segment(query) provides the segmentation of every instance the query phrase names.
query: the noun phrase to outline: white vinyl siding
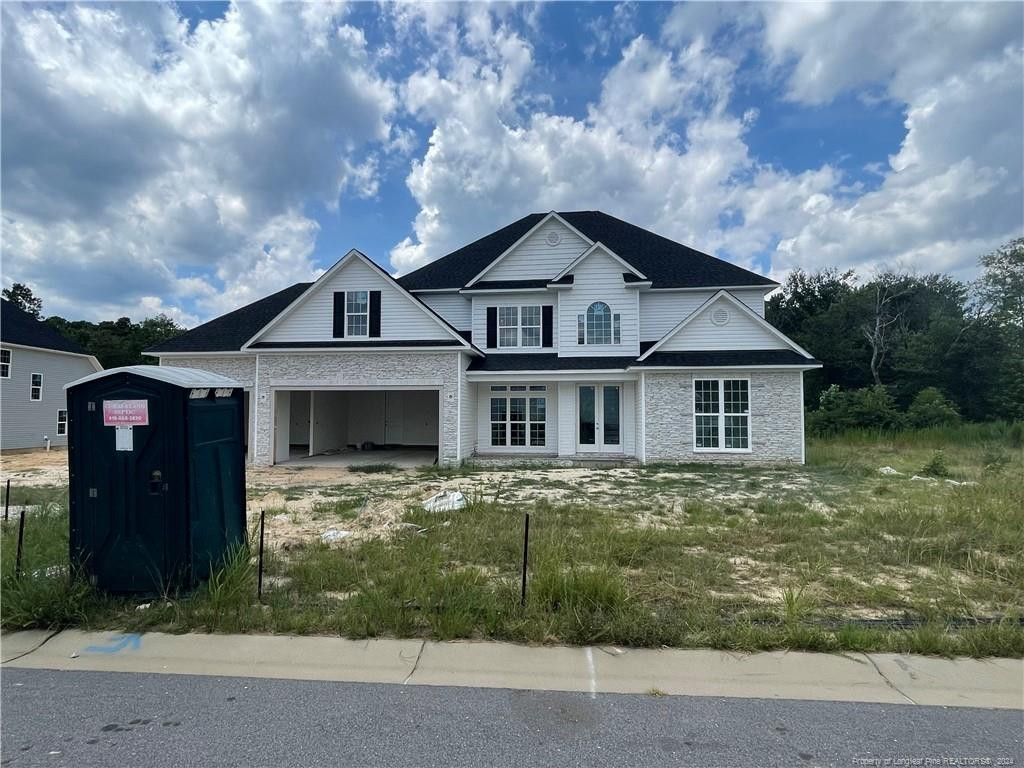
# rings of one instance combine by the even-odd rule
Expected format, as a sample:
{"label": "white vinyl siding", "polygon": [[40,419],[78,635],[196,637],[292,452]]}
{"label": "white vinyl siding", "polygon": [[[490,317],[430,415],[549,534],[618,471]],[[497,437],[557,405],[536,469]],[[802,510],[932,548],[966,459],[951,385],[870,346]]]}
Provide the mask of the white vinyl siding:
{"label": "white vinyl siding", "polygon": [[[783,341],[761,325],[738,307],[724,299],[719,299],[703,309],[684,327],[658,349],[661,351],[772,349],[783,349],[790,348]],[[728,322],[724,325],[716,325],[712,320],[715,314],[724,309],[728,314]]]}
{"label": "white vinyl siding", "polygon": [[[717,293],[717,289],[709,289],[705,291],[640,291],[640,341],[657,341]],[[764,293],[762,289],[755,290],[730,290],[733,295],[760,316],[764,318]]]}
{"label": "white vinyl siding", "polygon": [[[517,312],[521,312],[521,307],[554,306],[557,299],[553,294],[545,291],[504,294],[480,294],[472,296],[472,342],[481,349],[485,349],[487,342],[487,307],[498,307],[500,313],[502,307],[517,307]],[[520,346],[513,349],[503,348],[499,351],[513,353],[551,353],[557,351],[551,347],[533,346]],[[557,345],[557,333],[553,333],[553,341]]]}
{"label": "white vinyl siding", "polygon": [[472,322],[472,303],[469,297],[456,293],[442,293],[422,292],[415,295],[449,323],[458,330],[471,330]]}
{"label": "white vinyl siding", "polygon": [[385,276],[354,256],[327,281],[317,286],[315,291],[258,340],[278,342],[299,341],[333,341],[334,293],[338,291],[381,291],[381,340],[436,340],[452,338],[435,317],[404,294]]}
{"label": "white vinyl siding", "polygon": [[[639,354],[639,303],[636,288],[628,288],[624,285],[622,275],[625,270],[621,264],[603,252],[596,251],[578,265],[573,271],[574,281],[571,289],[559,291],[558,322],[559,352],[560,356],[623,356]],[[620,316],[620,343],[595,345],[578,343],[578,316],[586,314],[588,308],[597,301],[607,304],[612,314]]]}
{"label": "white vinyl siding", "polygon": [[[528,237],[481,277],[480,281],[551,279],[588,248],[590,245],[557,220],[551,219]],[[561,238],[557,245],[549,245],[547,238],[551,233]]]}

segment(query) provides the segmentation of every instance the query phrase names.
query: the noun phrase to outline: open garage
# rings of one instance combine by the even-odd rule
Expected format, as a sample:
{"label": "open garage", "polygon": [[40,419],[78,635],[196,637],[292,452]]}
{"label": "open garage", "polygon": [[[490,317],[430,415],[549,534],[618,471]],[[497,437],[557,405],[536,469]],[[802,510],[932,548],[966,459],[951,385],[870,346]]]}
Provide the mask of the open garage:
{"label": "open garage", "polygon": [[439,394],[437,389],[358,390],[346,389],[279,389],[274,391],[274,447],[275,463],[293,462],[297,464],[312,465],[387,462],[402,465],[432,464],[436,462],[440,440]]}

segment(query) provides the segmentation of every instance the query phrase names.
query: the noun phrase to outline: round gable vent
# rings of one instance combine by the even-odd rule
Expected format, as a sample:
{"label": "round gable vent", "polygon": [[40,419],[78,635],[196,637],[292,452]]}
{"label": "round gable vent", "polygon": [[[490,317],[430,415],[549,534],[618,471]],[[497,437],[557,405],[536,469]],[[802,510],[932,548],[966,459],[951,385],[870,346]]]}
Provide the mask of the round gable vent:
{"label": "round gable vent", "polygon": [[719,307],[714,309],[711,315],[711,322],[717,326],[724,326],[729,322],[730,316],[729,310],[723,307]]}
{"label": "round gable vent", "polygon": [[557,231],[549,231],[546,235],[546,243],[552,247],[556,246],[561,243],[562,238],[561,233]]}

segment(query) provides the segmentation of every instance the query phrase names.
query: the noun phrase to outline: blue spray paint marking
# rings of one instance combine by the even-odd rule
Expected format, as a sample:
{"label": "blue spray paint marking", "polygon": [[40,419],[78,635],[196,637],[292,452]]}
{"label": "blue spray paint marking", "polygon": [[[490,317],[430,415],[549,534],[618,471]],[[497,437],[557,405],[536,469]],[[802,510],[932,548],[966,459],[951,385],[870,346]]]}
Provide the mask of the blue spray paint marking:
{"label": "blue spray paint marking", "polygon": [[131,646],[132,650],[138,650],[141,645],[141,636],[137,634],[127,634],[110,638],[111,645],[103,646],[89,646],[84,649],[85,652],[111,654],[119,652],[127,647]]}

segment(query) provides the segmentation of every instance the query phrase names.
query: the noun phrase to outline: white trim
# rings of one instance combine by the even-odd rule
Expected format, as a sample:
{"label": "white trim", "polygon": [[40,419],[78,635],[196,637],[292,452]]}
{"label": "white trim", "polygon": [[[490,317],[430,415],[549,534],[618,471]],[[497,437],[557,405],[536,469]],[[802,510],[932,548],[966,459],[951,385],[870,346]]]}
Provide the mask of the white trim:
{"label": "white trim", "polygon": [[[706,378],[692,377],[690,383],[691,392],[692,420],[692,452],[697,453],[752,453],[753,440],[752,417],[752,389],[749,376],[730,376],[726,374],[719,376],[710,376]],[[725,413],[724,384],[726,380],[734,381],[738,380],[747,382],[747,402],[748,410],[745,414],[729,414]],[[715,414],[699,414],[696,409],[696,380],[718,382],[719,411]],[[747,416],[747,448],[725,448],[725,417],[729,415],[737,416],[742,415]],[[697,437],[696,418],[702,415],[716,415],[718,419],[718,434],[720,446],[716,448],[697,447]]]}
{"label": "white trim", "polygon": [[[487,415],[487,442],[481,453],[510,453],[528,455],[548,452],[553,433],[548,429],[552,391],[545,383],[530,380],[521,384],[527,388],[521,391],[511,392],[510,387],[513,383],[509,382],[491,385],[504,387],[504,391],[495,392],[488,389],[483,393],[478,389],[478,399],[482,395],[486,400],[485,411]],[[511,445],[511,407],[509,401],[513,397],[525,399],[524,421],[514,423],[524,423],[525,431],[523,445]],[[491,417],[491,403],[492,399],[504,399],[506,404],[504,422],[495,422]],[[533,421],[530,417],[530,403],[531,399],[543,399],[545,412],[543,421]],[[494,423],[504,424],[506,428],[505,441],[504,445],[494,445],[492,441],[491,428]],[[531,425],[544,423],[544,445],[531,445]],[[538,391],[530,391],[530,386],[541,386],[545,389]],[[554,437],[557,445],[558,434],[556,430]],[[557,391],[555,391],[556,407],[557,409]]]}
{"label": "white trim", "polygon": [[39,347],[3,341],[0,344],[6,348],[15,348],[74,356],[87,359],[93,366],[96,371],[104,370],[95,356],[85,353],[77,353],[44,347]]}
{"label": "white trim", "polygon": [[613,251],[602,243],[598,241],[585,251],[562,270],[559,274],[552,278],[550,282],[555,282],[571,272],[583,261],[587,258],[599,248],[623,266],[628,271],[640,278],[644,280],[649,280],[646,276],[627,262]]}
{"label": "white trim", "polygon": [[[463,395],[462,390],[462,354],[460,353],[456,356],[457,392],[457,396],[456,413],[457,417],[456,450],[456,463],[461,462],[462,458],[462,399]],[[443,418],[439,418],[439,430],[442,423],[443,425]],[[442,398],[439,392],[439,400]]]}
{"label": "white trim", "polygon": [[[619,381],[595,382],[585,382],[578,382],[574,388],[575,396],[574,410],[575,414],[575,422],[573,426],[575,437],[576,455],[598,454],[625,454],[624,437],[623,403],[624,399],[623,382]],[[619,444],[604,443],[604,391],[606,387],[615,387],[618,392],[618,412]],[[594,443],[587,445],[580,443],[580,407],[579,392],[584,387],[592,387],[594,391]]]}
{"label": "white trim", "polygon": [[572,226],[555,211],[550,211],[535,225],[491,262],[478,274],[463,287],[469,288],[520,245],[530,236],[550,220],[554,218],[589,245],[593,245],[594,241]]}
{"label": "white trim", "polygon": [[638,452],[637,450],[638,457],[641,463],[646,463],[646,381],[645,372],[641,372],[639,380],[640,415],[641,419],[640,424],[640,444]]}
{"label": "white trim", "polygon": [[[451,288],[418,289],[411,289],[409,292],[414,295],[420,293],[458,293],[461,289],[461,287],[453,287]],[[395,279],[400,281],[401,277]]]}
{"label": "white trim", "polygon": [[813,356],[786,336],[772,325],[725,289],[720,289],[692,312],[639,357],[637,361],[643,361],[659,349],[691,322],[706,308],[722,297],[733,304],[762,327],[767,330],[792,349],[812,360]]}
{"label": "white trim", "polygon": [[458,341],[460,346],[472,350],[472,346],[458,333],[456,329],[422,301],[403,288],[391,275],[361,252],[353,248],[324,273],[284,309],[241,346],[241,351],[247,351],[253,343],[273,328],[310,296],[321,289],[326,282],[352,258],[358,258],[370,267],[376,270],[394,285],[399,291],[404,296],[452,337]]}
{"label": "white trim", "polygon": [[806,447],[805,424],[804,386],[804,376],[802,370],[799,377],[800,379],[800,420],[801,442],[801,465],[806,464]]}
{"label": "white trim", "polygon": [[731,365],[685,366],[628,366],[627,371],[665,372],[717,370],[730,371],[757,370],[806,371],[822,368],[823,364],[807,365],[776,365]]}
{"label": "white trim", "polygon": [[7,376],[0,375],[0,379],[12,379],[13,363],[13,350],[5,347],[0,349],[0,355],[3,351],[8,353],[8,359],[6,363],[7,367]]}
{"label": "white trim", "polygon": [[355,390],[359,391],[368,390],[436,390],[444,386],[444,380],[440,378],[384,380],[379,379],[349,380],[342,384],[336,383],[322,379],[270,379],[269,388],[273,390],[335,390],[344,391]]}
{"label": "white trim", "polygon": [[213,357],[236,356],[251,356],[255,350],[251,351],[236,351],[205,351],[183,352],[143,352],[144,355],[160,359],[164,357],[172,358],[177,357]]}
{"label": "white trim", "polygon": [[[57,408],[56,435],[59,436],[67,436],[68,416],[68,408]],[[61,413],[64,413],[64,422],[61,421]],[[64,432],[61,431],[61,426],[63,422]]]}
{"label": "white trim", "polygon": [[[368,289],[358,289],[360,290],[345,291],[345,306],[343,314],[343,320],[344,338],[365,339],[374,338],[369,336],[370,320],[370,309],[371,295],[372,291]],[[357,293],[366,293],[366,313],[350,313],[354,316],[365,316],[366,320],[366,332],[363,334],[354,334],[350,332],[349,325],[349,314],[348,305],[350,295]]]}
{"label": "white trim", "polygon": [[[41,402],[43,399],[43,390],[44,380],[42,372],[30,372],[30,402]],[[32,397],[33,390],[37,388],[32,382],[37,375],[39,378],[39,383],[38,387],[39,393],[39,397]]]}
{"label": "white trim", "polygon": [[[259,406],[260,400],[259,396],[260,392],[259,369],[260,356],[258,352],[255,355],[255,367],[253,389],[253,393],[250,403],[250,407],[253,413],[253,433],[251,455],[251,462],[255,460],[257,451],[257,443],[259,439]],[[273,463],[274,455],[273,432],[274,404],[271,400],[271,442],[270,446],[271,458],[271,463]]]}
{"label": "white trim", "polygon": [[716,290],[750,290],[761,289],[766,294],[778,289],[782,285],[778,283],[773,283],[769,285],[735,285],[723,286],[715,285],[692,287],[668,287],[652,288],[651,291],[664,292],[686,292]]}

